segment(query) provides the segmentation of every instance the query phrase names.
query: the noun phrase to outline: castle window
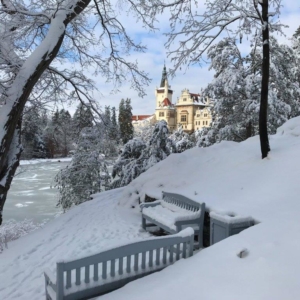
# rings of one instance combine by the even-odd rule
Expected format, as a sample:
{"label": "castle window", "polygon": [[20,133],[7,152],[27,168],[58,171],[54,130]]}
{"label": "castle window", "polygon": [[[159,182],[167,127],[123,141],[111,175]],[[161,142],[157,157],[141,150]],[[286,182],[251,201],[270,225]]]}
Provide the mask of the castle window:
{"label": "castle window", "polygon": [[204,117],[207,117],[207,114],[204,114]]}
{"label": "castle window", "polygon": [[187,120],[187,116],[185,115],[181,115],[181,122],[186,122]]}
{"label": "castle window", "polygon": [[197,114],[197,118],[201,117],[200,116],[200,114]]}
{"label": "castle window", "polygon": [[206,121],[206,125],[208,125],[208,121]]}
{"label": "castle window", "polygon": [[186,101],[187,99],[188,98],[183,98],[183,101]]}
{"label": "castle window", "polygon": [[164,117],[164,112],[159,112],[159,117]]}
{"label": "castle window", "polygon": [[203,121],[203,125],[205,125],[205,121]]}

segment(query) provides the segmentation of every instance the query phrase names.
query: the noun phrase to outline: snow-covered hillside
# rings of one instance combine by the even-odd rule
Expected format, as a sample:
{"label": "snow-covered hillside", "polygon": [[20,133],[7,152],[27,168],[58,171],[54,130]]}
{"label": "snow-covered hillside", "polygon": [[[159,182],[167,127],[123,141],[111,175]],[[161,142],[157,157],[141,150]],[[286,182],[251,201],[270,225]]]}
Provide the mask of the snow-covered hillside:
{"label": "snow-covered hillside", "polygon": [[[300,264],[299,256],[300,250],[300,183],[300,118],[294,118],[278,129],[278,133],[270,138],[272,151],[267,159],[261,160],[258,136],[241,143],[226,142],[204,149],[196,148],[170,156],[150,169],[126,187],[97,195],[94,200],[79,206],[62,216],[50,222],[42,229],[11,243],[8,248],[0,256],[0,299],[42,299],[44,295],[44,281],[42,272],[46,267],[55,272],[55,261],[67,258],[72,258],[97,252],[131,240],[143,239],[150,236],[140,229],[140,215],[137,204],[146,194],[152,197],[161,197],[161,191],[180,193],[195,200],[204,201],[210,210],[219,213],[230,213],[253,217],[259,224],[201,251],[191,258],[182,260],[160,272],[131,283],[119,290],[98,298],[103,300],[140,299],[204,300],[235,299],[243,300],[250,299],[298,299],[300,294],[299,276]],[[237,253],[246,248],[249,254],[243,258],[238,258]]]}

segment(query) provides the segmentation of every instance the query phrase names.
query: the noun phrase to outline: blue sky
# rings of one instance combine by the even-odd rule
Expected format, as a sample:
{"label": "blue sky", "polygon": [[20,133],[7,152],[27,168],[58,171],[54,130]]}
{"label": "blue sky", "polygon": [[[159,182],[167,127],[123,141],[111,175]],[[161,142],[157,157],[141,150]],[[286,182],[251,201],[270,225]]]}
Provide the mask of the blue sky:
{"label": "blue sky", "polygon": [[[94,78],[97,87],[99,91],[94,93],[95,99],[99,99],[99,104],[103,107],[107,105],[118,107],[119,103],[122,98],[131,98],[133,110],[133,114],[153,114],[155,109],[155,97],[154,93],[155,89],[160,83],[161,75],[164,62],[165,60],[167,68],[172,66],[170,60],[167,56],[167,53],[164,44],[168,39],[162,34],[168,30],[168,18],[164,14],[160,19],[160,23],[156,25],[162,28],[162,30],[150,34],[137,25],[133,19],[128,19],[125,15],[120,17],[127,28],[128,27],[131,37],[142,42],[149,49],[144,53],[133,54],[131,58],[137,60],[141,69],[147,72],[152,80],[149,86],[145,88],[147,95],[143,98],[139,98],[136,91],[130,89],[128,84],[124,83],[120,88],[120,92],[112,94],[110,92],[114,87],[100,78]],[[208,70],[208,66],[202,65],[202,67],[198,66],[194,66],[186,70],[177,72],[175,78],[169,78],[169,83],[174,91],[173,98],[173,104],[184,88],[188,88],[191,92],[198,93],[213,79],[213,72]],[[295,31],[300,25],[300,3],[296,0],[282,0],[282,7],[280,19],[282,23],[290,26],[284,30],[287,37],[291,37]],[[283,43],[289,43],[286,37],[280,36],[277,38]],[[66,107],[72,112],[73,109]]]}

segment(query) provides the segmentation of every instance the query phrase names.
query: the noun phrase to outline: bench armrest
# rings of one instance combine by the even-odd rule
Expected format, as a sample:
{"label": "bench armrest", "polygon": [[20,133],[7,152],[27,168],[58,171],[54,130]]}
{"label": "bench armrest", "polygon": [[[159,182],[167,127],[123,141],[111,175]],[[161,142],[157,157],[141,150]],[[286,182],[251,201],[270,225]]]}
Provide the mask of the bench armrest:
{"label": "bench armrest", "polygon": [[[46,284],[46,290],[48,285],[49,286],[53,289],[53,291],[57,292],[56,291],[57,287],[56,282],[56,278],[54,274],[50,271],[50,269],[46,268],[48,269],[45,269],[44,273]],[[54,299],[56,298],[50,297]]]}
{"label": "bench armrest", "polygon": [[44,271],[44,274],[45,278],[49,280],[52,284],[56,284],[56,277],[52,271],[50,269],[46,268]]}
{"label": "bench armrest", "polygon": [[141,203],[140,206],[142,212],[143,208],[152,207],[154,207],[161,204],[161,200],[158,200],[153,202]]}

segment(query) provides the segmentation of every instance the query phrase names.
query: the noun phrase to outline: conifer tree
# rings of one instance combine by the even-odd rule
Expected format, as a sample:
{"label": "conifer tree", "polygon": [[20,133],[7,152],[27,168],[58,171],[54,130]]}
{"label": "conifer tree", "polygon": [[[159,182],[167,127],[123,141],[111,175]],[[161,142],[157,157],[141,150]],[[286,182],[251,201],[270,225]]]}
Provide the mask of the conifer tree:
{"label": "conifer tree", "polygon": [[130,140],[126,143],[122,152],[113,167],[112,176],[115,180],[111,184],[110,188],[115,188],[127,185],[141,174],[160,161],[164,159],[173,152],[175,152],[175,146],[173,141],[168,138],[169,132],[166,121],[162,120],[156,124],[153,130],[151,139],[146,143],[142,139],[136,138]]}
{"label": "conifer tree", "polygon": [[110,137],[115,140],[118,141],[119,135],[119,130],[116,117],[116,108],[114,107],[112,107],[111,112],[111,124]]}
{"label": "conifer tree", "polygon": [[43,131],[44,127],[43,124],[44,120],[42,118],[42,114],[38,108],[34,107],[27,107],[23,116],[22,127],[21,137],[23,149],[22,157],[26,159],[37,158],[46,158],[46,148],[43,136]]}
{"label": "conifer tree", "polygon": [[300,36],[300,26],[299,26],[293,36],[296,38],[299,38]]}
{"label": "conifer tree", "polygon": [[120,103],[119,110],[119,119],[120,133],[123,143],[125,144],[130,140],[133,138],[133,133],[134,131],[132,123],[132,112],[131,101],[128,97],[126,100],[122,99]]}
{"label": "conifer tree", "polygon": [[192,138],[193,137],[186,133],[185,133],[182,126],[179,126],[177,130],[170,136],[170,139],[174,141],[176,150],[177,153],[181,153],[195,146],[195,143]]}
{"label": "conifer tree", "polygon": [[73,133],[73,138],[75,141],[79,139],[78,138],[82,129],[86,127],[92,127],[93,125],[93,116],[90,107],[81,103],[80,103],[77,108],[74,114],[72,119]]}
{"label": "conifer tree", "polygon": [[134,130],[132,123],[132,112],[131,99],[127,98],[125,101],[126,120],[126,124],[127,128],[126,129],[127,139],[129,140],[133,138],[133,134]]}

